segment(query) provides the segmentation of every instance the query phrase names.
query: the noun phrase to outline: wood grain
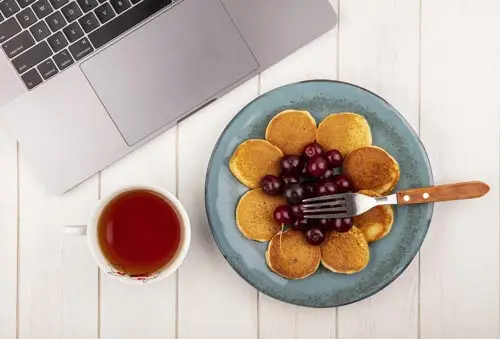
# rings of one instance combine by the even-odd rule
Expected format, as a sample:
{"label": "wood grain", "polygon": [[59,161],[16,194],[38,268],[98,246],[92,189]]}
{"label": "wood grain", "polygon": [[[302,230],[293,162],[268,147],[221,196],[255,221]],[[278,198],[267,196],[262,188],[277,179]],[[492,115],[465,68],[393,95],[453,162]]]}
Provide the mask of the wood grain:
{"label": "wood grain", "polygon": [[482,197],[489,192],[490,188],[487,184],[477,181],[473,182],[466,182],[443,185],[405,190],[397,192],[397,198],[398,204],[403,205],[438,202],[469,199]]}
{"label": "wood grain", "polygon": [[[404,1],[384,0],[377,1],[347,0],[340,3],[340,23],[339,72],[340,80],[352,82],[373,91],[388,100],[408,121],[417,132],[419,127],[419,0]],[[375,339],[418,339],[418,257],[413,262],[397,280],[382,291],[368,299],[339,309],[338,338],[345,339],[370,338]]]}
{"label": "wood grain", "polygon": [[0,288],[0,338],[16,338],[16,332],[17,287],[17,190],[17,141],[8,135],[3,125],[0,125],[0,153],[1,157],[0,166],[0,185],[1,189],[0,202],[0,265],[1,269]]}
{"label": "wood grain", "polygon": [[[260,293],[259,298],[260,339],[291,338],[304,339],[313,337],[319,339],[334,339],[336,332],[336,309],[313,310],[286,304]],[[314,79],[337,79],[338,32],[337,27],[287,58],[262,73],[260,81],[260,90],[261,94],[279,86],[298,81]],[[333,7],[338,11],[338,1],[331,1]]]}
{"label": "wood grain", "polygon": [[[500,337],[499,320],[499,169],[500,101],[497,96],[500,91],[500,22],[496,19],[500,9],[500,2],[493,0],[476,1],[428,0],[422,2],[422,106],[421,136],[430,158],[436,183],[463,181],[476,178],[488,183],[492,188],[491,193],[480,199],[454,202],[449,204],[435,204],[431,226],[421,252],[421,306],[422,338],[496,338]],[[467,155],[471,155],[473,160],[467,161]]]}
{"label": "wood grain", "polygon": [[20,205],[19,226],[19,258],[20,262],[19,273],[19,330],[18,337],[22,339],[43,338],[63,338],[86,339],[96,338],[98,331],[98,290],[97,269],[88,250],[85,237],[65,237],[61,230],[61,225],[84,224],[98,196],[96,177],[92,178],[64,195],[54,195],[47,192],[41,182],[32,172],[30,163],[21,156],[20,163],[20,174],[19,201]]}
{"label": "wood grain", "polygon": [[256,97],[258,84],[256,77],[208,107],[185,120],[179,125],[179,150],[178,154],[179,178],[179,197],[190,217],[192,229],[192,239],[190,251],[179,272],[179,322],[178,339],[212,338],[217,339],[224,338],[255,339],[258,331],[256,295],[255,289],[241,279],[223,258],[214,241],[206,218],[204,196],[206,170],[212,150],[222,131],[233,116],[250,101]]}
{"label": "wood grain", "polygon": [[[100,308],[101,324],[100,339],[144,339],[175,338],[177,317],[176,292],[176,275],[171,276],[159,282],[144,286],[128,285],[101,274],[101,299]],[[160,186],[175,194],[177,189],[176,180],[176,128],[173,128],[146,145],[102,172],[101,182],[102,196],[122,187],[137,184],[151,184]]]}

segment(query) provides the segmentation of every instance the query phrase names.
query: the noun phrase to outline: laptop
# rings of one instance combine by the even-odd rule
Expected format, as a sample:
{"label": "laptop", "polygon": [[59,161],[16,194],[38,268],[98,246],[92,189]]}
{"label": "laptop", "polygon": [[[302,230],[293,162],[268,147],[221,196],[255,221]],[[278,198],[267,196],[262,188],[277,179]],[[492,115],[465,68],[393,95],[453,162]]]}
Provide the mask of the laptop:
{"label": "laptop", "polygon": [[0,119],[20,142],[20,150],[51,192],[62,193],[149,141],[191,114],[212,103],[229,91],[334,27],[336,23],[336,15],[328,0],[39,0],[0,0]]}

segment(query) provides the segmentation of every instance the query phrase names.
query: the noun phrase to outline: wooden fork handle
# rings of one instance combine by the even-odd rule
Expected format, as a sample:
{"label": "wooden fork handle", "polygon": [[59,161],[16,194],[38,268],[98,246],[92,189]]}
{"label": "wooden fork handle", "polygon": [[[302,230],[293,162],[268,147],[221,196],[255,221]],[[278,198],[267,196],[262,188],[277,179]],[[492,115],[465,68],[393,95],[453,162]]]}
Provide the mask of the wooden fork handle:
{"label": "wooden fork handle", "polygon": [[469,182],[464,182],[452,184],[442,185],[424,188],[418,188],[396,192],[398,204],[403,205],[425,203],[459,200],[477,198],[485,195],[491,189],[488,185],[479,181],[473,181]]}

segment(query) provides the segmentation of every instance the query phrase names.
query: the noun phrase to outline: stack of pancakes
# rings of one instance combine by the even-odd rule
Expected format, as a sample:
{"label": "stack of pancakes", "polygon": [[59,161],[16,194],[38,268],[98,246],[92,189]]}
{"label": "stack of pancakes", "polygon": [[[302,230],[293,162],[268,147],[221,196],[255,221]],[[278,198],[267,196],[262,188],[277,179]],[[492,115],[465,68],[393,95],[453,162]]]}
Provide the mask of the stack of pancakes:
{"label": "stack of pancakes", "polygon": [[334,113],[325,118],[318,126],[313,116],[307,111],[288,110],[278,114],[270,121],[265,134],[266,140],[256,139],[247,140],[238,146],[229,162],[230,171],[242,184],[252,189],[242,196],[236,209],[236,220],[239,230],[248,239],[262,242],[269,241],[268,248],[265,256],[267,264],[272,271],[289,279],[303,279],[313,274],[321,264],[326,268],[334,272],[348,274],[359,272],[367,266],[370,256],[368,244],[381,239],[390,232],[394,219],[394,213],[391,206],[380,206],[354,218],[354,226],[349,232],[339,233],[332,231],[328,232],[321,246],[310,245],[302,232],[290,229],[283,231],[284,227],[273,219],[274,208],[287,203],[282,197],[274,197],[267,195],[259,188],[261,179],[268,174],[278,176],[280,159],[285,155],[301,155],[306,145],[317,141],[325,151],[337,149],[345,156],[342,172],[351,182],[357,192],[371,196],[382,196],[392,191],[400,178],[399,165],[391,155],[380,147],[372,146],[372,137],[369,125],[363,116],[353,113]]}

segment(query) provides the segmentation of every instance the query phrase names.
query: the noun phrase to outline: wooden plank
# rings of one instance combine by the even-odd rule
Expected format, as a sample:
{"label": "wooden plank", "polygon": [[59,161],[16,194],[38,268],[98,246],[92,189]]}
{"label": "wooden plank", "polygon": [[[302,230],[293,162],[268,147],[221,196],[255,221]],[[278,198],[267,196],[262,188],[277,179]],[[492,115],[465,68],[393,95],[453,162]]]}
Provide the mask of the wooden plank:
{"label": "wooden plank", "polygon": [[0,197],[0,267],[2,267],[2,277],[0,280],[0,300],[2,300],[0,311],[0,338],[16,338],[17,288],[17,194],[17,144],[15,139],[8,135],[3,125],[0,125],[0,153],[2,157],[0,164],[0,186],[2,190]]}
{"label": "wooden plank", "polygon": [[179,273],[179,328],[178,339],[212,338],[217,339],[223,338],[256,339],[258,329],[256,297],[256,291],[238,276],[226,262],[220,253],[214,241],[207,222],[204,204],[204,192],[206,168],[213,148],[221,132],[233,116],[250,101],[257,96],[258,80],[254,78],[205,109],[182,122],[179,127],[179,196],[190,217],[192,229],[192,241],[190,251]]}
{"label": "wooden plank", "polygon": [[[159,282],[144,286],[128,285],[101,274],[101,329],[100,333],[102,339],[140,339],[174,338],[176,330],[176,275],[171,276]],[[134,184],[151,184],[163,187],[172,193],[176,194],[176,135],[177,129],[174,127],[154,140],[119,162],[102,172],[101,186],[103,196],[117,189]]]}
{"label": "wooden plank", "polygon": [[[309,309],[285,304],[260,293],[259,299],[260,339],[287,338],[319,338],[335,338],[336,324],[336,309]],[[264,93],[276,87],[298,81],[314,79],[337,79],[338,59],[338,28],[335,28],[279,63],[262,73],[260,91]],[[332,5],[338,11],[338,1],[331,0]]]}
{"label": "wooden plank", "polygon": [[[401,1],[386,0],[376,1],[351,0],[341,2],[341,22],[339,56],[339,75],[341,80],[354,83],[373,91],[385,98],[400,111],[418,133],[419,109],[419,0]],[[394,339],[418,337],[418,259],[417,257],[407,270],[393,283],[381,292],[366,300],[339,309],[339,337],[343,339],[355,338]]]}
{"label": "wooden plank", "polygon": [[19,246],[20,260],[19,287],[19,339],[42,338],[77,338],[88,339],[97,337],[97,319],[98,301],[97,268],[90,256],[85,237],[63,236],[60,226],[85,224],[98,195],[96,178],[92,178],[68,193],[58,196],[47,193],[41,182],[31,173],[29,162],[20,157],[20,182],[19,195],[20,201]]}
{"label": "wooden plank", "polygon": [[430,230],[421,252],[421,294],[422,338],[499,338],[499,320],[499,167],[500,103],[498,99],[500,66],[500,23],[497,18],[500,8],[500,2],[493,0],[476,1],[470,0],[459,1],[443,0],[439,1],[424,1],[422,5],[422,66],[421,135],[430,157],[436,183],[445,183],[474,179],[486,181],[493,189],[484,199],[436,204]]}

